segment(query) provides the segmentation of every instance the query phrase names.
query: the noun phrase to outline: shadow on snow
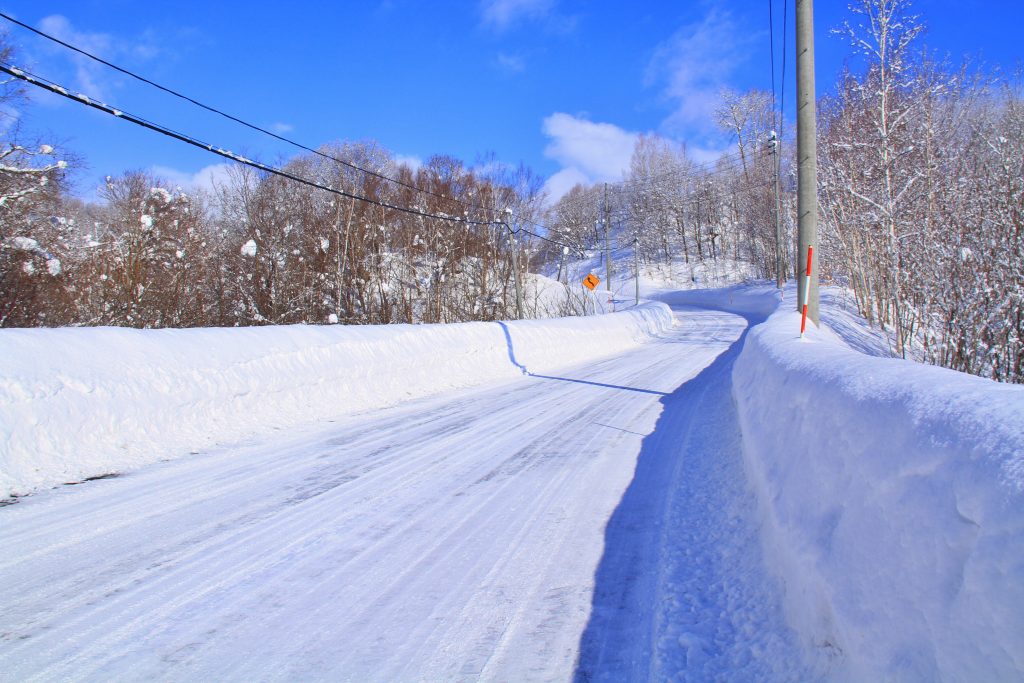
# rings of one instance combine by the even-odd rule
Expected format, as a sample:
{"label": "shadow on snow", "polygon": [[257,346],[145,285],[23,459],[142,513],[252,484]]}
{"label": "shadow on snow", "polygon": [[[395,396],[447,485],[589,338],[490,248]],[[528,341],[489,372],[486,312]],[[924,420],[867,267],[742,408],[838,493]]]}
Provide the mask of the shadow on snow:
{"label": "shadow on snow", "polygon": [[[582,635],[574,681],[581,682],[600,680],[646,680],[654,673],[651,669],[656,647],[660,573],[663,569],[662,546],[679,531],[671,523],[672,488],[679,482],[681,461],[714,454],[718,447],[717,428],[736,429],[731,394],[731,371],[748,332],[761,318],[747,317],[748,325],[739,338],[696,376],[661,399],[662,410],[654,429],[643,441],[633,479],[606,527],[604,553],[595,574],[595,588],[590,619]],[[716,406],[728,416],[724,421],[716,415],[700,412],[710,406]],[[714,506],[717,501],[702,501],[705,507]]]}

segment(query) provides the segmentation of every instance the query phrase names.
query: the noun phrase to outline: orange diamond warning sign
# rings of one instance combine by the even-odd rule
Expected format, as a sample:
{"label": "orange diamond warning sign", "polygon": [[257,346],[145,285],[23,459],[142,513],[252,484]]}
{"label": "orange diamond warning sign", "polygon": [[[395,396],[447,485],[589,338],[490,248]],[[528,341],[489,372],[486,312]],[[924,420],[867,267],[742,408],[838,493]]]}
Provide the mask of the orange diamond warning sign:
{"label": "orange diamond warning sign", "polygon": [[591,272],[583,281],[583,285],[592,291],[595,289],[600,282],[600,279]]}

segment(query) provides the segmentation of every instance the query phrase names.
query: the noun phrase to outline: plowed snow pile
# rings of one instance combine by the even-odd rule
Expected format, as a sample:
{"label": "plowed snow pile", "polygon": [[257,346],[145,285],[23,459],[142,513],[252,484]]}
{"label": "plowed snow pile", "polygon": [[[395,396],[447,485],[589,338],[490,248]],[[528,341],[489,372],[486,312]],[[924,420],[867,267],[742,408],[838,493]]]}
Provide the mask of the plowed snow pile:
{"label": "plowed snow pile", "polygon": [[[538,373],[628,350],[673,324],[669,308],[653,302],[628,311],[600,316],[534,321],[440,325],[345,326],[287,326],[228,329],[136,330],[116,328],[0,329],[0,497],[139,466],[217,444],[249,438],[322,419],[395,404],[413,398],[520,375],[525,364]],[[512,333],[516,340],[514,354],[509,340]]]}
{"label": "plowed snow pile", "polygon": [[871,357],[855,351],[827,327],[809,330],[804,342],[798,339],[799,317],[788,302],[749,334],[733,374],[748,474],[759,496],[765,521],[766,562],[784,580],[788,618],[829,677],[841,680],[968,681],[1020,680],[1024,675],[1024,389],[904,360]]}

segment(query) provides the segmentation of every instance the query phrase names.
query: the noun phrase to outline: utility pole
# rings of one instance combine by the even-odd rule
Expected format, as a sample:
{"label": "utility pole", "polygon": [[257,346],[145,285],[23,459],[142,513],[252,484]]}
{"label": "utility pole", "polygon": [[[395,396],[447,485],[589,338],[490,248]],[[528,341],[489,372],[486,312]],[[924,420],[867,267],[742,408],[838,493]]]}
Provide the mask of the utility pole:
{"label": "utility pole", "polygon": [[[519,245],[514,232],[507,223],[506,227],[509,231],[509,238],[512,251],[512,260],[516,299],[517,319],[523,319],[523,304],[519,263]],[[507,220],[512,220],[512,212],[510,208],[506,208]]]}
{"label": "utility pole", "polygon": [[606,287],[610,293],[612,290],[612,269],[610,243],[610,207],[608,201],[608,184],[604,183],[604,218],[605,240],[606,283]]}
{"label": "utility pole", "polygon": [[514,235],[510,237],[512,249],[512,261],[514,274],[516,301],[517,319],[523,319],[523,304],[519,263],[519,245]]}
{"label": "utility pole", "polygon": [[782,289],[785,283],[786,277],[784,270],[784,259],[783,255],[784,245],[784,238],[781,219],[780,178],[781,164],[780,141],[775,131],[772,131],[769,143],[774,160],[774,183],[775,205],[776,239],[776,268],[777,288]]}
{"label": "utility pole", "polygon": [[634,236],[633,244],[634,252],[635,285],[635,297],[636,305],[639,305],[639,275],[640,271],[639,256],[639,241],[637,236]]}
{"label": "utility pole", "polygon": [[808,306],[808,315],[815,324],[819,325],[819,293],[818,284],[820,265],[815,263],[809,285],[805,287],[801,278],[806,278],[808,247],[819,255],[817,229],[818,207],[817,197],[816,118],[813,25],[813,11],[812,0],[796,0],[797,112],[798,200],[798,245],[796,257],[798,268],[798,294],[797,311],[801,310],[806,302]]}

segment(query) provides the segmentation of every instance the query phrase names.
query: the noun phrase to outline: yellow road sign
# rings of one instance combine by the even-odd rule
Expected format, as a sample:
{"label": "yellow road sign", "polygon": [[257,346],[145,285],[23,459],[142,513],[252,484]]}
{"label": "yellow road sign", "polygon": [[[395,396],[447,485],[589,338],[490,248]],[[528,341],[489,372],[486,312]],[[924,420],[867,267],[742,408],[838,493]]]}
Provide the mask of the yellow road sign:
{"label": "yellow road sign", "polygon": [[583,281],[583,285],[589,289],[589,290],[593,291],[600,282],[600,279],[591,272]]}

